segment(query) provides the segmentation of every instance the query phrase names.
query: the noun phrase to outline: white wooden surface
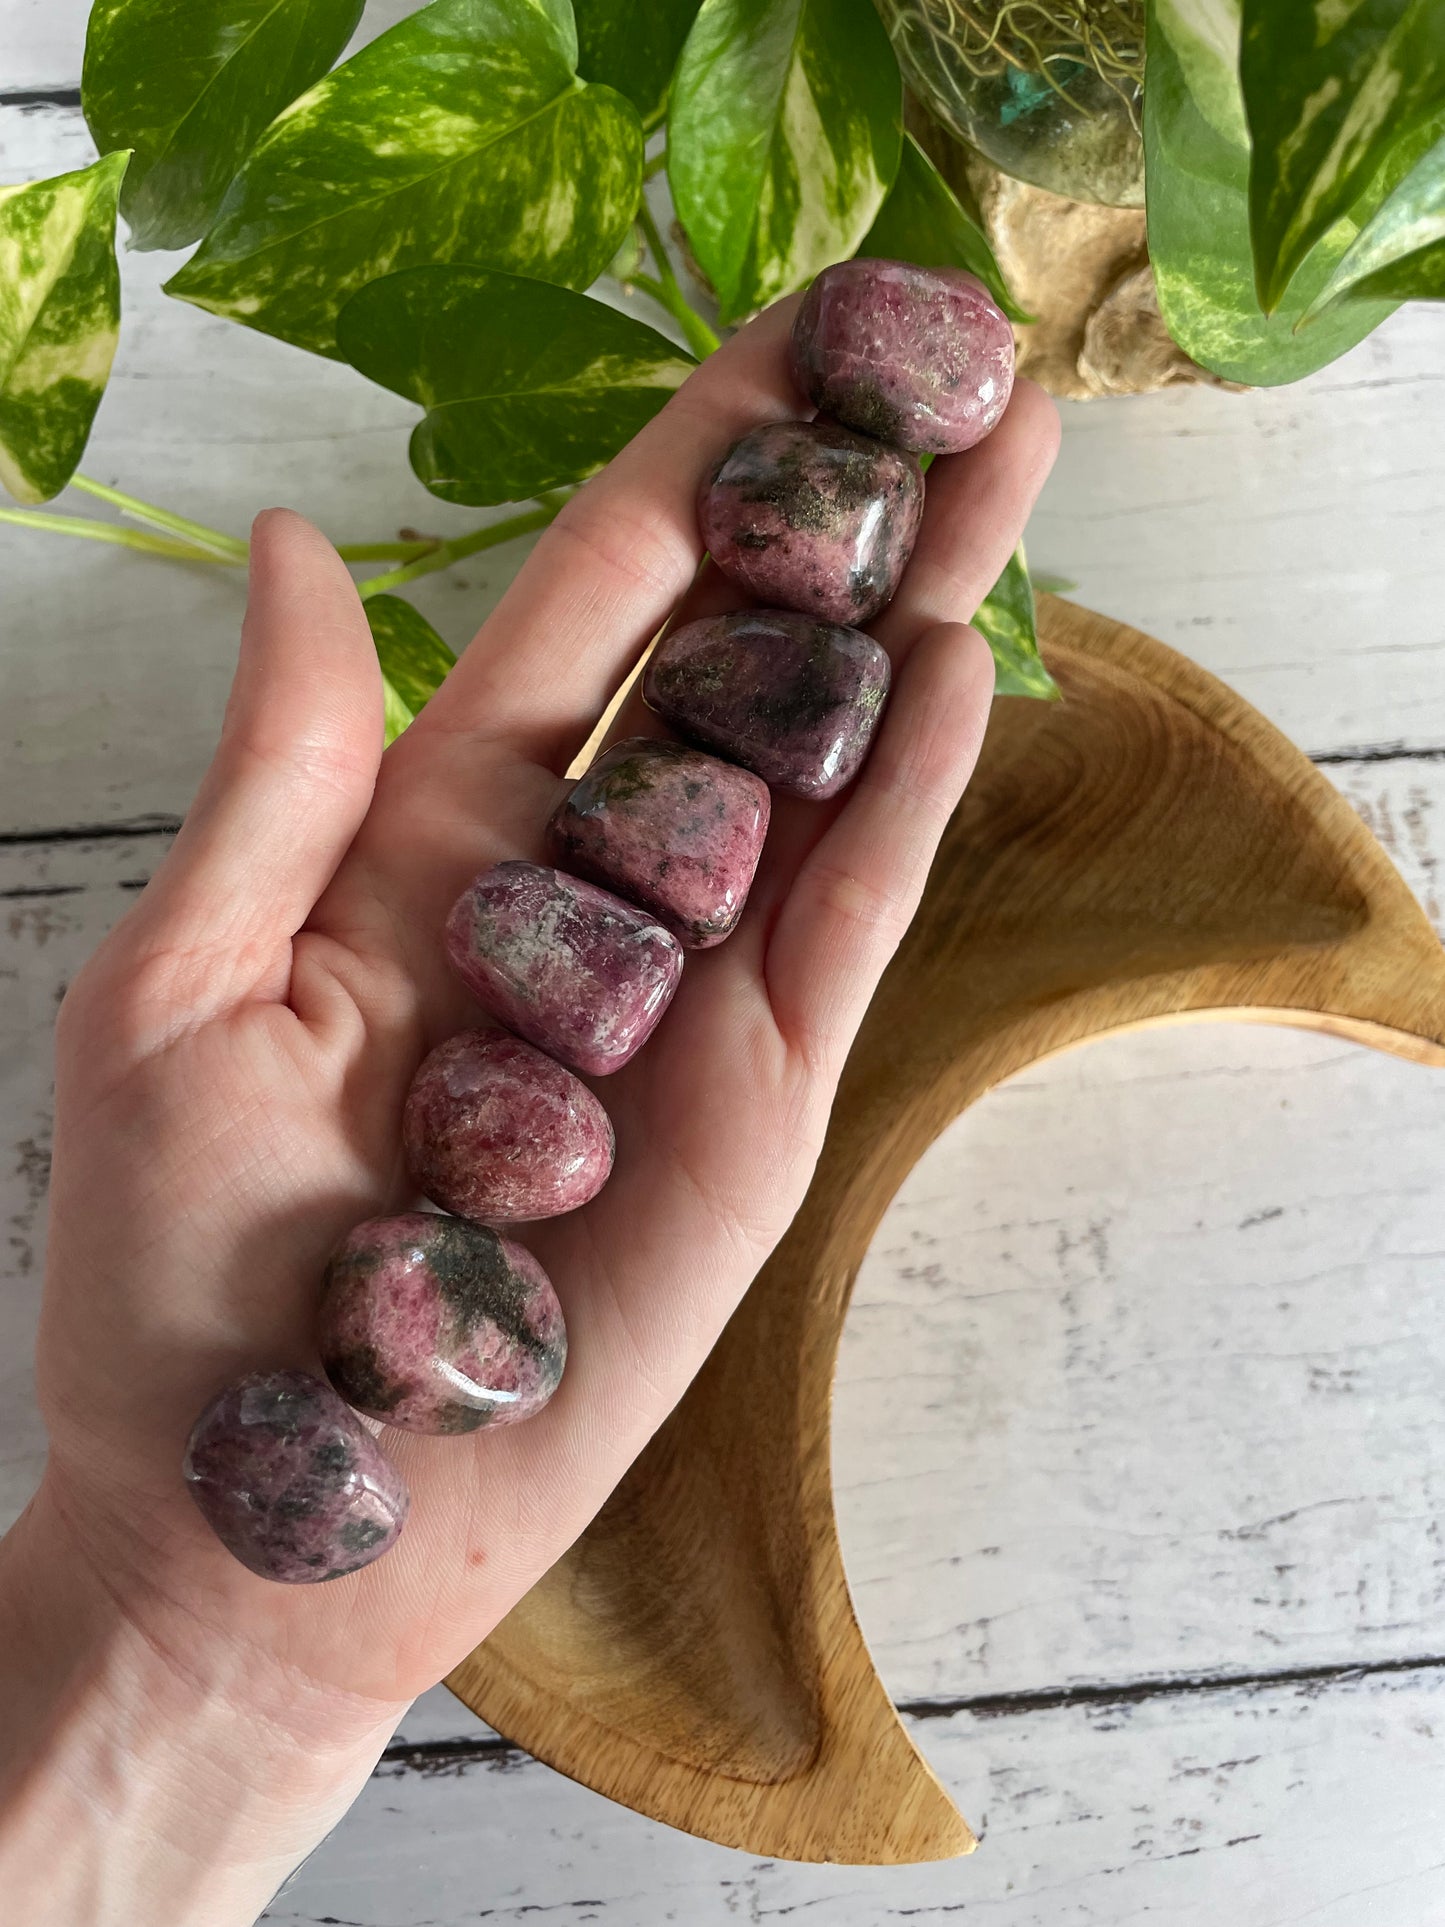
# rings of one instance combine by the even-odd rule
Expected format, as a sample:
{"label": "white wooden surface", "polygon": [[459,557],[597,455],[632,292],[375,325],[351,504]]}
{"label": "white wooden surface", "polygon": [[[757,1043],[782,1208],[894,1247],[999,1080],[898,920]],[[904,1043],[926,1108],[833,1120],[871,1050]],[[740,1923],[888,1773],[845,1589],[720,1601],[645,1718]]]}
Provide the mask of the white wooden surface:
{"label": "white wooden surface", "polygon": [[[1208,1027],[1126,1038],[1050,1064],[993,1095],[942,1138],[904,1187],[865,1269],[844,1349],[834,1430],[839,1506],[850,1575],[884,1675],[985,1841],[970,1862],[879,1872],[763,1864],[645,1823],[523,1759],[440,1691],[421,1701],[359,1805],[267,1913],[274,1921],[415,1927],[476,1921],[759,1922],[797,1910],[835,1927],[973,1914],[1005,1927],[1065,1927],[1157,1917],[1184,1927],[1431,1927],[1445,1916],[1445,1762],[1434,1731],[1445,1711],[1445,1587],[1440,1538],[1445,1341],[1432,1300],[1445,1271],[1445,1079],[1317,1037]],[[1080,599],[1146,627],[1223,674],[1327,764],[1440,921],[1445,850],[1445,314],[1407,310],[1347,360],[1298,388],[1238,398],[1196,390],[1067,412],[1064,454],[1029,537],[1035,561],[1078,579]],[[43,1449],[28,1380],[49,1127],[49,1022],[59,990],[155,860],[197,782],[224,698],[241,598],[237,579],[0,531],[4,748],[0,774],[0,1068],[6,1119],[0,1307],[0,1523],[24,1503]],[[124,342],[86,470],[236,530],[265,502],[291,500],[342,539],[467,523],[420,492],[404,464],[406,408],[349,374],[160,298],[163,261],[128,259]],[[0,0],[0,91],[75,88],[83,0]],[[77,110],[55,102],[0,105],[0,178],[40,176],[90,156]],[[426,586],[427,611],[460,644],[517,558],[510,550]]]}

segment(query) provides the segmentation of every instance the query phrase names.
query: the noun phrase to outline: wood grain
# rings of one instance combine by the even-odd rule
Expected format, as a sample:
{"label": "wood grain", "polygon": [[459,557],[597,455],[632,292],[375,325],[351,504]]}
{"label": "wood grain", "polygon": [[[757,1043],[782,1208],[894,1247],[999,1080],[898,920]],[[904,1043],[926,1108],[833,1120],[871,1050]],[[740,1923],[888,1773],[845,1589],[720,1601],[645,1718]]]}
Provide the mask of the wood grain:
{"label": "wood grain", "polygon": [[969,1851],[974,1839],[900,1726],[856,1625],[835,1532],[829,1456],[831,1379],[852,1282],[905,1174],[950,1120],[997,1081],[1087,1038],[1187,1016],[1295,1023],[1445,1066],[1445,958],[1426,918],[1356,815],[1286,739],[1220,684],[1149,637],[1052,600],[1044,607],[1048,657],[1066,693],[1063,705],[1002,705],[968,794],[947,835],[922,907],[854,1047],[809,1199],[696,1382],[586,1535],[448,1681],[474,1711],[559,1769],[654,1817],[759,1854],[865,1863],[923,1861]]}

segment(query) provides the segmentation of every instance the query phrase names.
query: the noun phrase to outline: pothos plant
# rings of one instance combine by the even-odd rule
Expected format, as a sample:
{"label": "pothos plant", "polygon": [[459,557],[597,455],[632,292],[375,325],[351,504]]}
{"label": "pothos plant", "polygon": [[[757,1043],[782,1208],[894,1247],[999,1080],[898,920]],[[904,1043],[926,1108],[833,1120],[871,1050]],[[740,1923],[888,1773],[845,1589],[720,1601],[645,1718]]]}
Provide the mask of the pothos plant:
{"label": "pothos plant", "polygon": [[[353,368],[419,406],[409,461],[426,488],[449,503],[531,505],[462,537],[340,545],[346,559],[394,565],[360,584],[386,677],[390,733],[404,727],[451,666],[451,650],[398,590],[417,577],[537,528],[651,416],[726,328],[856,251],[972,269],[1020,321],[979,222],[906,131],[900,60],[870,0],[432,0],[337,66],[364,0],[95,0],[86,43],[81,100],[101,157],[91,168],[0,193],[0,479],[22,504],[45,503],[69,484],[112,502],[144,528],[19,508],[0,517],[193,562],[241,563],[243,541],[85,478],[77,468],[108,377],[119,328],[116,214],[135,248],[196,249],[166,283],[169,294]],[[1432,0],[1242,0],[1149,0],[1144,118],[1150,240],[1165,321],[1203,365],[1241,381],[1290,380],[1345,350],[1405,296],[1445,293],[1445,7]],[[979,613],[1004,693],[1056,694],[1038,653],[1031,583],[1020,551]],[[884,10],[911,77],[918,77],[909,16],[956,12],[952,0],[887,0]],[[1091,11],[1141,20],[1141,0],[1068,0],[1070,33],[1087,47]],[[665,168],[677,225],[668,240],[646,196],[647,179]],[[618,283],[656,304],[664,333],[608,302]],[[1061,0],[1013,0],[978,14],[1052,16]],[[711,290],[710,319],[687,298],[685,280]],[[1046,52],[1034,80],[1060,91]],[[990,49],[1007,42],[984,18]]]}

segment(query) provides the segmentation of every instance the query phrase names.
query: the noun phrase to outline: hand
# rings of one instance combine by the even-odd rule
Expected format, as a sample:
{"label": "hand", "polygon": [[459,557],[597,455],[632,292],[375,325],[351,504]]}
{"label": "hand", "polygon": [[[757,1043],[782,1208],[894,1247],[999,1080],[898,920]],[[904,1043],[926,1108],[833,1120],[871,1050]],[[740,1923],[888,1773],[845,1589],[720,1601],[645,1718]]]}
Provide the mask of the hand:
{"label": "hand", "polygon": [[[502,857],[542,856],[541,829],[605,703],[693,580],[699,558],[693,499],[706,468],[749,426],[800,412],[783,369],[791,302],[769,311],[703,365],[649,427],[563,509],[434,701],[383,758],[380,680],[366,622],[347,571],[321,535],[286,511],[257,521],[239,669],[216,757],[167,862],[65,998],[58,1033],[57,1135],[38,1383],[52,1448],[41,1491],[8,1550],[12,1601],[66,1600],[40,1618],[137,1657],[120,1663],[195,1685],[149,1741],[159,1772],[206,1777],[183,1707],[223,1708],[257,1743],[264,1766],[321,1825],[355,1789],[406,1704],[470,1650],[577,1535],[677,1400],[805,1194],[849,1042],[919,897],[938,838],[975,762],[993,687],[989,651],[964,625],[1014,548],[1057,445],[1053,407],[1026,382],[985,444],[931,467],[924,527],[900,596],[875,628],[895,661],[895,692],[864,775],[835,805],[778,801],[761,870],[737,935],[715,951],[690,955],[674,1006],[634,1064],[596,1086],[617,1128],[612,1182],[582,1212],[522,1231],[555,1281],[569,1323],[569,1368],[553,1403],[527,1424],[458,1438],[384,1435],[414,1497],[399,1546],[367,1571],[323,1586],[287,1588],[255,1579],[209,1535],[179,1476],[185,1436],[200,1407],[232,1375],[263,1366],[317,1367],[311,1330],[324,1260],[352,1223],[409,1202],[397,1131],[405,1088],[426,1049],[479,1017],[449,973],[439,937],[446,910],[473,873]],[[257,1885],[234,1904],[259,1906],[297,1841],[251,1852]],[[688,610],[725,606],[723,587],[704,575]]]}

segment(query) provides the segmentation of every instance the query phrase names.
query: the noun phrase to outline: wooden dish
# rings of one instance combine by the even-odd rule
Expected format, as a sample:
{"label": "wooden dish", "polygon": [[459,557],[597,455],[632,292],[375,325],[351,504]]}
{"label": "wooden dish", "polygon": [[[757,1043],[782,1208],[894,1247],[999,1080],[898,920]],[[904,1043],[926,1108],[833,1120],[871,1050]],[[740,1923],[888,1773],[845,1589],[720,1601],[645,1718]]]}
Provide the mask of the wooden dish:
{"label": "wooden dish", "polygon": [[1421,909],[1354,811],[1298,750],[1228,688],[1152,638],[1048,597],[1040,613],[1047,655],[1067,700],[998,704],[976,777],[946,836],[917,920],[879,990],[848,1064],[817,1175],[798,1217],[685,1397],[587,1533],[447,1682],[481,1717],[559,1771],[653,1818],[760,1856],[856,1863],[915,1862],[969,1852],[975,1838],[899,1722],[854,1618],[836,1533],[830,1474],[830,1398],[836,1352],[853,1280],[887,1206],[921,1153],[966,1105],[1011,1073],[1091,1037],[1182,1018],[1250,1019],[1328,1031],[1427,1063],[1445,1064],[1445,956]]}

